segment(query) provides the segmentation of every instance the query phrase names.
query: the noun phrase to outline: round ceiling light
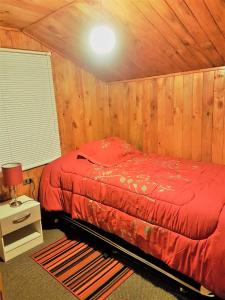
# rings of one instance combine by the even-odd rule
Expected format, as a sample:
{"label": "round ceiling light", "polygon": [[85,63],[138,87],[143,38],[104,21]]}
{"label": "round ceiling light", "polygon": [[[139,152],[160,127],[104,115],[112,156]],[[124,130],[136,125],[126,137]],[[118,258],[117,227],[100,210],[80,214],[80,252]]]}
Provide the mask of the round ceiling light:
{"label": "round ceiling light", "polygon": [[90,43],[92,50],[98,54],[106,54],[111,52],[115,46],[115,41],[116,43],[115,36],[115,35],[112,29],[107,26],[103,25],[99,25],[101,26],[97,26],[92,29],[90,35]]}

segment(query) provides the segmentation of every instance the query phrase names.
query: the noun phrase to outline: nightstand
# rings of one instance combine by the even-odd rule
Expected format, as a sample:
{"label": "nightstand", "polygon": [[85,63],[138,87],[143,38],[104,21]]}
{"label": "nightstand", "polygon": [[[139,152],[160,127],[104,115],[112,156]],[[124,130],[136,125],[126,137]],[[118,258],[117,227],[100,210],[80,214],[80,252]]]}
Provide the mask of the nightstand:
{"label": "nightstand", "polygon": [[0,204],[0,256],[5,262],[20,254],[34,247],[43,242],[43,238],[41,222],[40,203],[24,195],[17,198],[24,204],[17,207],[10,207],[9,203],[11,200]]}

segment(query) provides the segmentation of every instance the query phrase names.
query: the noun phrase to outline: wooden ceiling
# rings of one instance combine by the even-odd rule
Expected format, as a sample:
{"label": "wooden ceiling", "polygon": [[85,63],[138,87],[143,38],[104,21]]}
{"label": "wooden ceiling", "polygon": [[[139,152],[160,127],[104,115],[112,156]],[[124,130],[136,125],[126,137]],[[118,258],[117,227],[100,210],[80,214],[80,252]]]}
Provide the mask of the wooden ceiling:
{"label": "wooden ceiling", "polygon": [[[77,0],[73,1],[67,0],[1,0],[0,11],[0,26],[17,28],[43,42],[62,53],[66,57],[93,73],[98,77],[106,81],[121,80],[144,77],[225,65],[225,0]],[[88,35],[92,27],[99,23],[105,23],[113,27],[117,38],[117,49],[111,54],[103,57],[93,54],[88,43]]]}

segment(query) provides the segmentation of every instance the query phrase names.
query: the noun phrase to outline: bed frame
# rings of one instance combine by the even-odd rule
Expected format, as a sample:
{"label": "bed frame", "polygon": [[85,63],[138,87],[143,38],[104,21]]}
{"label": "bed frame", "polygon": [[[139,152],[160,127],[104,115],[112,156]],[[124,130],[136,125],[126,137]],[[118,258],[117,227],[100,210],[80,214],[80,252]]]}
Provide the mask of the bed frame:
{"label": "bed frame", "polygon": [[[123,257],[134,265],[140,264],[146,268],[150,268],[157,271],[178,283],[180,286],[180,291],[185,293],[190,290],[208,298],[212,298],[216,299],[215,295],[210,291],[203,286],[197,283],[192,279],[184,275],[177,271],[170,269],[166,264],[155,258],[150,255],[146,254],[141,250],[118,237],[112,234],[106,232],[98,228],[83,221],[77,220],[72,219],[69,215],[63,212],[52,213],[48,214],[47,221],[49,224],[49,220],[62,229],[66,232],[68,232],[68,227],[70,233],[75,231],[78,232],[85,233],[85,236],[89,236],[89,239],[97,241],[107,245],[114,254],[119,254],[119,257]],[[46,211],[43,218],[46,220]]]}

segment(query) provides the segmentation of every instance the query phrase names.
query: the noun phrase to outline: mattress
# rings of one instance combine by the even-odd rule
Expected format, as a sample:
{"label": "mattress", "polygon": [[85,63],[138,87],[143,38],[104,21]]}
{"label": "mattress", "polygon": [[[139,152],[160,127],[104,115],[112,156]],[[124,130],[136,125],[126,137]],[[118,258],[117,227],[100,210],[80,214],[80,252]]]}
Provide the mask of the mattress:
{"label": "mattress", "polygon": [[40,192],[40,203],[47,210],[62,210],[70,214],[73,218],[86,221],[108,232],[115,234],[146,252],[160,259],[174,269],[192,278],[219,296],[225,299],[225,211],[224,207],[225,199],[225,167],[220,165],[172,158],[163,156],[145,154],[120,140],[113,138],[84,145],[80,150],[71,152],[46,166],[41,179]]}

